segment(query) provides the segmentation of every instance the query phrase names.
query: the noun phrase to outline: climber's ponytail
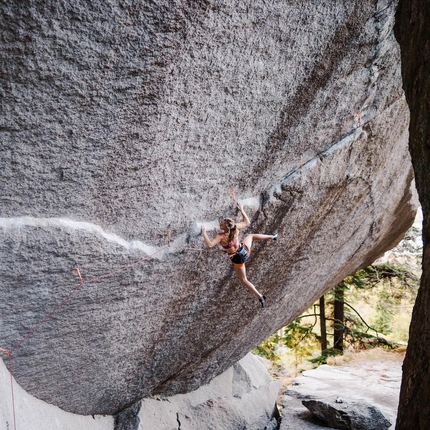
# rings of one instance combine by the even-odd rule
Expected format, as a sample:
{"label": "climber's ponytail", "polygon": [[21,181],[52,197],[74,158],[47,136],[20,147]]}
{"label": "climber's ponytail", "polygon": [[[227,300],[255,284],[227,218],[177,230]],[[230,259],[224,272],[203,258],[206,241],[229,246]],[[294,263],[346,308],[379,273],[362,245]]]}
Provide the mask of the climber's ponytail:
{"label": "climber's ponytail", "polygon": [[229,233],[228,239],[228,243],[233,242],[236,238],[238,234],[238,230],[234,221],[235,220],[233,220],[229,218],[223,220],[227,229],[228,235]]}

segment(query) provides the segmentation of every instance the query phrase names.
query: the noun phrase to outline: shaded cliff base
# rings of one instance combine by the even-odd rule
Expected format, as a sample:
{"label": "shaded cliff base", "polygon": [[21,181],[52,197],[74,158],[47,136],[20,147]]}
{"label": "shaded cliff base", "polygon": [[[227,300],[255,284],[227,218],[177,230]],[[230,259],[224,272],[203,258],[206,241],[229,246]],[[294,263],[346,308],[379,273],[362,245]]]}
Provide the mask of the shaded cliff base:
{"label": "shaded cliff base", "polygon": [[58,429],[65,430],[108,430],[113,429],[114,418],[109,416],[104,417],[100,416],[81,416],[64,411],[57,407],[40,400],[29,394],[24,390],[13,380],[13,395],[15,407],[15,420],[14,416],[11,387],[10,374],[3,361],[4,360],[0,360],[0,429],[11,430],[15,428],[14,423],[16,421],[16,429],[35,430],[45,429],[48,430]]}
{"label": "shaded cliff base", "polygon": [[[362,400],[379,408],[393,424],[396,418],[404,352],[390,352],[377,348],[372,350],[346,354],[340,357],[333,357],[329,363],[313,370],[308,370],[295,379],[291,378],[290,369],[273,380],[266,369],[265,361],[256,356],[249,354],[210,383],[189,394],[170,397],[146,399],[119,416],[82,416],[66,412],[57,407],[46,403],[28,394],[14,382],[15,411],[17,428],[29,430],[52,430],[60,428],[64,430],[107,430],[172,429],[190,430],[212,428],[245,428],[275,430],[278,424],[274,414],[275,402],[282,407],[282,418],[280,430],[311,430],[328,429],[317,421],[301,403],[302,399],[317,398],[328,402],[338,397],[346,400]],[[0,359],[0,416],[1,428],[14,429],[10,381],[10,374]]]}
{"label": "shaded cliff base", "polygon": [[[66,412],[55,406],[46,403],[28,394],[13,380],[13,395],[15,406],[15,419],[17,428],[29,430],[52,430],[60,428],[64,430],[106,430],[169,429],[194,430],[206,428],[206,423],[210,423],[212,428],[236,428],[275,429],[277,425],[275,406],[282,380],[273,380],[266,368],[262,358],[249,354],[241,360],[209,383],[190,393],[166,398],[158,397],[144,400],[115,417],[109,416],[83,416]],[[14,429],[14,415],[9,371],[0,359],[0,428]]]}

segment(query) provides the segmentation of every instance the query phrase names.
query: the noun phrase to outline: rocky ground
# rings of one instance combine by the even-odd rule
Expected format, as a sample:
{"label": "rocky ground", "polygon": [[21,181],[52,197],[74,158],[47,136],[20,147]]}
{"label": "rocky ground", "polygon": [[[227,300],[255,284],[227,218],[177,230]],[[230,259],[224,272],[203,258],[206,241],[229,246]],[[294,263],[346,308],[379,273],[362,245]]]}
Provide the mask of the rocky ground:
{"label": "rocky ground", "polygon": [[344,403],[355,401],[363,401],[378,408],[393,425],[389,428],[394,428],[397,411],[398,399],[401,381],[401,368],[404,357],[404,351],[389,352],[378,348],[373,350],[363,351],[356,353],[347,353],[342,357],[331,358],[328,365],[305,371],[295,378],[283,365],[277,369],[277,376],[285,381],[278,402],[282,407],[282,422],[279,430],[308,430],[327,429],[324,423],[315,418],[302,404],[303,399],[317,399],[331,403],[340,397]]}

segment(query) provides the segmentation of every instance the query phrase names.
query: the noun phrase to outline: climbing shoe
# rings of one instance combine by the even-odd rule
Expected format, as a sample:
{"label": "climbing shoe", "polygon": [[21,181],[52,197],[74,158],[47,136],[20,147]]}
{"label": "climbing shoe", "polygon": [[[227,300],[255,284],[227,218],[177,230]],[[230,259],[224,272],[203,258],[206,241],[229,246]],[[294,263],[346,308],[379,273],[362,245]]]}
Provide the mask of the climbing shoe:
{"label": "climbing shoe", "polygon": [[277,241],[278,239],[278,233],[277,232],[273,235],[272,239],[273,241]]}
{"label": "climbing shoe", "polygon": [[262,308],[264,308],[266,296],[263,294],[259,299],[259,301],[261,305]]}

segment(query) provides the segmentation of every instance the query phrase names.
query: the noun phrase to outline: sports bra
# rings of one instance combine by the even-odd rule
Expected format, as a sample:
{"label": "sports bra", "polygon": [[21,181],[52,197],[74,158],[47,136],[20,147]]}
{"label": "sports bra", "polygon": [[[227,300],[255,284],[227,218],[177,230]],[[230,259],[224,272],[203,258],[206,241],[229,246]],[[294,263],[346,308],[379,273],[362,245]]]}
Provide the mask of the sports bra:
{"label": "sports bra", "polygon": [[225,249],[233,248],[234,247],[238,245],[238,238],[237,238],[232,242],[231,242],[227,245],[225,246],[221,244],[221,246]]}

